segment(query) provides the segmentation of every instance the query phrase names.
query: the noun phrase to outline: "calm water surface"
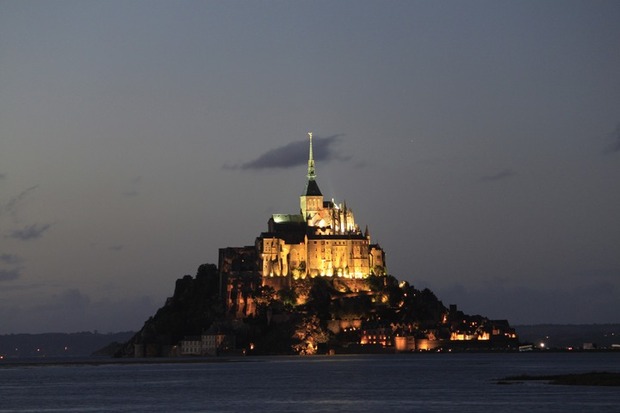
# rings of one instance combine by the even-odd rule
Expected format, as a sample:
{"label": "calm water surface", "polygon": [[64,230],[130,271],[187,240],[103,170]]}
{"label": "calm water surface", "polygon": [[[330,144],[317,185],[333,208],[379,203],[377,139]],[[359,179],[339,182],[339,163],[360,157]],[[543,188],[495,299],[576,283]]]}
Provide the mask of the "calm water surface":
{"label": "calm water surface", "polygon": [[64,365],[11,366],[0,368],[0,412],[320,412],[471,412],[475,411],[510,412],[620,412],[620,387],[562,386],[541,382],[529,382],[507,385],[497,384],[498,379],[515,374],[555,374],[606,370],[620,373],[620,353],[511,353],[507,354],[426,354],[312,357],[243,358],[232,362],[214,363]]}

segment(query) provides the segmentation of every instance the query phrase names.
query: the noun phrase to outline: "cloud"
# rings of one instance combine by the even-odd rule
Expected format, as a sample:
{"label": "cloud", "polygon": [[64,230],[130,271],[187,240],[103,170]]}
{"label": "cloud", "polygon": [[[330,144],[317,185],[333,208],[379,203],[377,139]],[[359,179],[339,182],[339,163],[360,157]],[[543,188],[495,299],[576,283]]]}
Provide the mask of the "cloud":
{"label": "cloud", "polygon": [[[32,284],[16,285],[6,285],[2,287],[2,291],[3,293],[15,291],[26,291],[37,290],[43,288],[50,286],[49,285],[45,283],[30,283]],[[19,276],[21,277],[21,271]]]}
{"label": "cloud", "polygon": [[22,268],[14,268],[9,270],[5,269],[0,269],[0,281],[7,281],[14,280],[20,277],[22,272]]}
{"label": "cloud", "polygon": [[610,139],[611,137],[612,141],[608,146],[606,150],[607,153],[616,153],[620,152],[620,122],[616,127],[614,131],[610,134]]}
{"label": "cloud", "polygon": [[10,238],[26,241],[40,238],[51,226],[51,224],[34,224],[23,227],[23,229],[14,230],[10,232],[9,237]]}
{"label": "cloud", "polygon": [[370,164],[371,163],[365,160],[360,160],[362,161],[358,161],[352,166],[356,169],[363,169],[369,167]]}
{"label": "cloud", "polygon": [[118,245],[113,245],[109,247],[109,250],[112,251],[118,251],[116,252],[123,250],[124,246],[125,245],[116,244]]}
{"label": "cloud", "polygon": [[[307,164],[308,156],[308,140],[298,140],[274,149],[269,150],[251,161],[235,166],[226,166],[223,168],[230,169],[255,170],[274,168],[291,168],[299,165],[303,165]],[[313,156],[316,161],[327,161],[335,159],[346,160],[351,158],[340,155],[334,147],[343,135],[338,134],[327,137],[313,137]]]}
{"label": "cloud", "polygon": [[6,264],[10,265],[22,263],[22,258],[14,254],[0,254],[0,262]]}
{"label": "cloud", "polygon": [[5,212],[13,216],[16,214],[19,207],[27,198],[31,193],[40,186],[36,185],[28,188],[24,190],[16,196],[12,198],[7,202],[3,208],[3,212]]}
{"label": "cloud", "polygon": [[505,179],[510,178],[516,175],[516,173],[510,169],[506,169],[494,174],[482,176],[480,179],[481,182],[490,182],[497,181]]}
{"label": "cloud", "polygon": [[137,176],[131,180],[129,187],[126,191],[122,192],[122,195],[126,197],[134,197],[138,195],[139,195],[139,187],[142,179],[141,176]]}
{"label": "cloud", "polygon": [[2,180],[6,178],[6,174],[2,173],[0,173],[0,180]]}

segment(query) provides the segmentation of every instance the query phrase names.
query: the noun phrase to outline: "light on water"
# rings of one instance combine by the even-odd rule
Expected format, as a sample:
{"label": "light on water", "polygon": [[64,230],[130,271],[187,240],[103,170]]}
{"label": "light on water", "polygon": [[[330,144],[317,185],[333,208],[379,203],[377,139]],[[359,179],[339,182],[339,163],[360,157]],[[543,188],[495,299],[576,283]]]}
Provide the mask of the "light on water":
{"label": "light on water", "polygon": [[553,385],[539,381],[500,385],[497,380],[507,376],[572,373],[602,370],[620,372],[620,353],[503,353],[499,354],[430,354],[298,357],[242,358],[220,363],[131,364],[8,366],[1,368],[0,412],[102,412],[106,411],[125,412],[147,411],[154,412],[182,411],[187,412],[348,412],[462,412],[488,410],[498,412],[554,412],[619,411],[620,393],[616,387],[568,386]]}

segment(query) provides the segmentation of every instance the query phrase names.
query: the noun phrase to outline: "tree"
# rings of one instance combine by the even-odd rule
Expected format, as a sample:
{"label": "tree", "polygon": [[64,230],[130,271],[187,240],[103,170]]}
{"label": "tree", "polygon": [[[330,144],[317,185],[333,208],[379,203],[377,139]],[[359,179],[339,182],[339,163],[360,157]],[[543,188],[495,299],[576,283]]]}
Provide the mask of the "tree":
{"label": "tree", "polygon": [[274,303],[279,300],[278,293],[272,287],[268,286],[260,286],[254,295],[255,302],[259,312],[267,309],[273,307]]}
{"label": "tree", "polygon": [[329,338],[329,334],[320,326],[320,319],[315,315],[303,318],[297,325],[293,334],[293,339],[297,342],[292,345],[292,349],[300,355],[312,355],[317,353],[318,345],[327,342]]}
{"label": "tree", "polygon": [[332,293],[332,289],[328,282],[322,277],[317,277],[312,280],[312,286],[310,290],[308,303],[313,312],[321,319],[330,319],[330,308]]}
{"label": "tree", "polygon": [[284,288],[278,291],[278,296],[280,300],[287,309],[292,310],[295,306],[297,302],[297,295],[294,289],[290,288]]}

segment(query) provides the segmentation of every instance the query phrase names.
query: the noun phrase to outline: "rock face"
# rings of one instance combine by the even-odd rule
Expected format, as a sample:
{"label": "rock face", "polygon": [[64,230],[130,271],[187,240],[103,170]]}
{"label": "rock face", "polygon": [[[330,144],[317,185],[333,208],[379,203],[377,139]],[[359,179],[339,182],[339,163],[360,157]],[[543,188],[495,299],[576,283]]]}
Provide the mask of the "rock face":
{"label": "rock face", "polygon": [[117,352],[116,356],[167,356],[179,354],[179,344],[184,338],[204,334],[225,334],[233,337],[237,350],[252,354],[314,354],[318,352],[366,352],[426,350],[438,348],[513,348],[517,346],[516,334],[506,321],[466,315],[454,306],[446,307],[429,289],[419,290],[391,276],[375,276],[352,283],[335,277],[320,277],[294,280],[289,287],[277,291],[271,287],[254,284],[243,295],[252,301],[256,309],[247,315],[228,308],[227,293],[216,266],[212,264],[200,265],[196,277],[186,276],[177,280],[174,294],[158,312],[146,321],[142,329]]}
{"label": "rock face", "polygon": [[219,274],[215,265],[211,264],[204,264],[199,267],[195,278],[187,275],[176,281],[174,295],[166,301],[165,305],[158,310],[155,315],[147,320],[141,330],[132,337],[115,355],[120,357],[133,356],[137,353],[142,356],[155,356],[168,355],[176,344],[186,336],[200,334],[217,320],[221,319],[224,314],[224,307],[219,297]]}

